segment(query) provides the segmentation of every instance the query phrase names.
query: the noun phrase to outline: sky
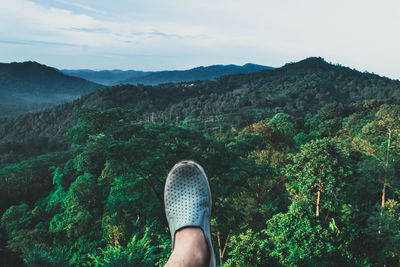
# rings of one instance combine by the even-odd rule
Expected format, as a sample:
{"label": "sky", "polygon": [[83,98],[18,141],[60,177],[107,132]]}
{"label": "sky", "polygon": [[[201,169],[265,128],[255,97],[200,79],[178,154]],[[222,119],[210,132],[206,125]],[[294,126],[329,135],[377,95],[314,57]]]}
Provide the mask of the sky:
{"label": "sky", "polygon": [[195,0],[0,0],[0,62],[6,63],[11,62],[34,61],[61,69],[127,69],[144,70],[187,69],[192,67],[219,64],[238,64],[253,63],[276,67],[312,56],[319,56],[330,62],[400,80],[400,0],[337,0],[333,1],[323,0]]}

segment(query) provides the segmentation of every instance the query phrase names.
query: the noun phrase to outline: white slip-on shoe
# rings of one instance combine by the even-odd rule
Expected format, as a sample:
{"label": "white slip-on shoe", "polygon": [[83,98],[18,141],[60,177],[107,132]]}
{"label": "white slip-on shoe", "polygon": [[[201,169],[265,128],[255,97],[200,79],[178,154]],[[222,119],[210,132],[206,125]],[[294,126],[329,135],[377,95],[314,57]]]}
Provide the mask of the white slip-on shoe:
{"label": "white slip-on shoe", "polygon": [[212,201],[211,200],[211,193],[206,174],[201,166],[195,162],[190,160],[185,160],[176,164],[169,173],[165,184],[164,193],[164,200],[165,210],[171,234],[173,249],[175,244],[175,232],[186,227],[199,227],[203,231],[210,253],[210,260],[209,267],[216,267],[216,261],[211,240],[210,221]]}

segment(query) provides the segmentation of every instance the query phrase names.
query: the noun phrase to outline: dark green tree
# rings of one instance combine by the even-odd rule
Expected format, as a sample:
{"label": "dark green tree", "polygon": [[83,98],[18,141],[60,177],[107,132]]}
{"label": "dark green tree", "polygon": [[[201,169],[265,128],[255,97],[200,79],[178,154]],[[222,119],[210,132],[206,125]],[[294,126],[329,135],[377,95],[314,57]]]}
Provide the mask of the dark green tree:
{"label": "dark green tree", "polygon": [[316,141],[312,141],[302,146],[300,152],[291,156],[291,163],[287,164],[283,172],[289,178],[288,188],[289,192],[294,200],[306,200],[311,202],[315,207],[315,214],[318,218],[321,212],[328,216],[329,212],[336,211],[340,206],[340,195],[345,185],[349,180],[352,173],[350,163],[345,151],[340,148],[333,139],[325,138]]}

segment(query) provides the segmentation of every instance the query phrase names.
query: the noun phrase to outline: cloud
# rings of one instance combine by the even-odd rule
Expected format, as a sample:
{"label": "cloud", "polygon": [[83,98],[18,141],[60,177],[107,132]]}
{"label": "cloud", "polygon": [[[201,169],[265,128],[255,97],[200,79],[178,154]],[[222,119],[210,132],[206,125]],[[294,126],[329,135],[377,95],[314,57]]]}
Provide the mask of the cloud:
{"label": "cloud", "polygon": [[30,40],[33,42],[56,43],[60,40],[64,43],[80,46],[82,45],[94,48],[99,48],[116,47],[123,48],[126,43],[140,43],[145,44],[155,38],[181,38],[183,35],[167,29],[163,26],[160,28],[165,28],[165,32],[156,25],[143,22],[115,22],[100,20],[86,14],[77,14],[70,11],[57,8],[45,7],[26,0],[14,0],[0,10],[0,14],[3,22],[0,26],[0,30],[3,40]]}
{"label": "cloud", "polygon": [[69,1],[60,0],[56,0],[56,2],[62,3],[62,4],[70,6],[77,7],[77,8],[92,12],[105,15],[108,13],[101,10],[90,7],[89,6],[78,3],[76,3]]}
{"label": "cloud", "polygon": [[[400,1],[388,0],[383,3],[371,0],[335,1],[305,0],[301,1],[289,0],[276,1],[268,0],[225,0],[211,1],[163,0],[141,1],[122,0],[116,1],[102,0],[90,1],[90,7],[87,0],[68,1],[64,0],[13,0],[2,6],[0,13],[1,20],[0,29],[2,55],[0,59],[14,61],[15,54],[23,54],[27,57],[39,55],[43,58],[48,54],[47,61],[59,64],[69,61],[78,67],[89,67],[99,64],[98,68],[123,68],[122,65],[139,69],[165,69],[191,67],[198,65],[225,64],[240,64],[251,62],[274,66],[303,59],[309,56],[321,56],[329,61],[394,77],[400,78],[397,64],[400,60],[400,55],[397,51],[400,44],[400,37],[397,33],[400,27],[400,17],[397,13],[400,8]],[[12,42],[19,43],[24,42],[24,50],[9,50]],[[46,46],[46,51],[37,51],[40,45]],[[66,57],[71,55],[80,55],[73,60]]]}
{"label": "cloud", "polygon": [[173,34],[162,32],[154,30],[155,31],[143,32],[133,32],[130,34],[131,36],[150,37],[160,37],[168,39],[172,38],[176,39],[189,38],[196,38],[193,36],[187,35]]}
{"label": "cloud", "polygon": [[[182,62],[173,62],[192,52],[193,47],[203,45],[194,41],[203,39],[204,34],[201,29],[190,25],[184,26],[170,22],[163,17],[155,21],[153,17],[145,18],[135,18],[110,21],[81,12],[41,5],[27,0],[12,0],[0,10],[0,16],[2,20],[0,27],[0,48],[4,53],[0,53],[0,61],[34,60],[60,68],[109,68],[132,68],[132,61],[136,64],[133,68],[141,69],[176,68],[173,66],[182,66]],[[117,52],[120,56],[114,57]]]}
{"label": "cloud", "polygon": [[109,31],[105,28],[65,28],[64,30],[68,31],[83,32],[91,33],[94,32],[107,32]]}
{"label": "cloud", "polygon": [[68,44],[70,43],[54,42],[37,41],[33,40],[1,40],[0,38],[0,43],[6,44],[19,45],[24,45],[43,46],[58,46],[73,47],[77,47],[80,45]]}

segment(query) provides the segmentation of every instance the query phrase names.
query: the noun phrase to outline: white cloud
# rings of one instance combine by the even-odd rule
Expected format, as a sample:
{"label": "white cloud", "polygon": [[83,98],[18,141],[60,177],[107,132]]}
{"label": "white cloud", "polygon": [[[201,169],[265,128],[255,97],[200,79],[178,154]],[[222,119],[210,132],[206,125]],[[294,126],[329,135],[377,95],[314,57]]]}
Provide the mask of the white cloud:
{"label": "white cloud", "polygon": [[[54,8],[44,7],[26,0],[15,0],[9,3],[0,10],[0,16],[3,22],[0,26],[1,38],[9,41],[18,40],[26,40],[52,42],[60,42],[97,48],[118,47],[123,48],[126,43],[134,44],[145,43],[150,39],[169,38],[177,37],[181,36],[181,32],[176,32],[163,25],[155,25],[151,23],[135,22],[127,23],[104,21],[96,19],[88,15],[71,13],[71,11]],[[183,32],[183,34],[190,35]]]}
{"label": "white cloud", "polygon": [[[400,79],[400,72],[396,66],[400,59],[400,55],[397,51],[400,44],[399,30],[400,26],[400,17],[397,13],[400,8],[400,2],[392,0],[378,1],[369,0],[337,1],[303,0],[283,0],[279,1],[265,0],[220,0],[216,1],[170,0],[137,1],[123,0],[116,1],[102,0],[76,0],[72,1],[56,0],[75,8],[70,10],[39,5],[27,0],[12,0],[3,4],[0,10],[0,44],[3,51],[9,51],[8,56],[0,55],[0,61],[12,57],[20,59],[23,55],[16,55],[17,48],[10,49],[12,42],[24,42],[24,49],[18,50],[21,54],[25,53],[25,58],[39,55],[38,51],[29,46],[26,41],[32,41],[31,45],[36,47],[42,42],[54,45],[46,51],[48,55],[47,60],[43,51],[38,58],[57,66],[63,64],[70,67],[113,68],[166,69],[189,67],[200,65],[254,62],[267,65],[278,66],[290,61],[296,61],[309,56],[321,56],[330,61]],[[64,48],[55,48],[58,43]],[[71,55],[77,56],[72,62]]]}
{"label": "white cloud", "polygon": [[88,11],[100,14],[107,15],[107,12],[105,12],[101,10],[94,8],[91,7],[83,4],[77,3],[75,3],[71,1],[59,0],[54,0],[65,5],[73,6],[74,7]]}

